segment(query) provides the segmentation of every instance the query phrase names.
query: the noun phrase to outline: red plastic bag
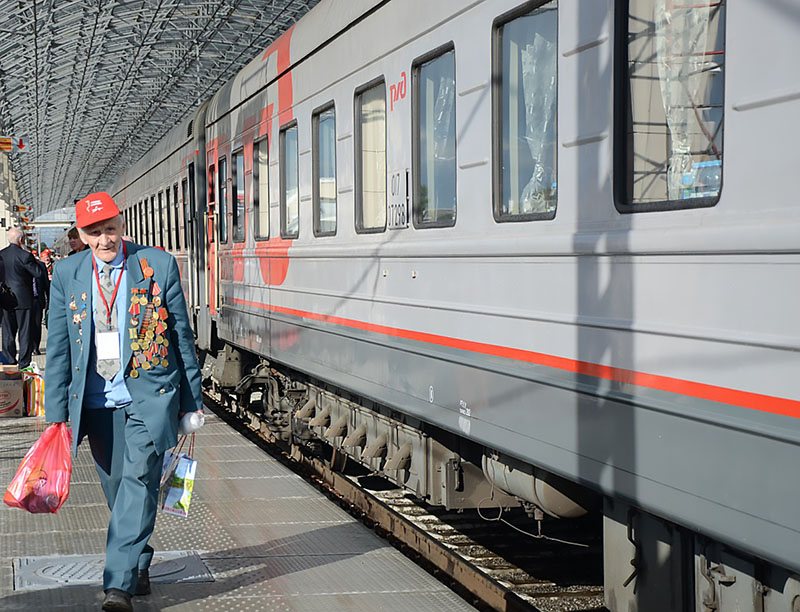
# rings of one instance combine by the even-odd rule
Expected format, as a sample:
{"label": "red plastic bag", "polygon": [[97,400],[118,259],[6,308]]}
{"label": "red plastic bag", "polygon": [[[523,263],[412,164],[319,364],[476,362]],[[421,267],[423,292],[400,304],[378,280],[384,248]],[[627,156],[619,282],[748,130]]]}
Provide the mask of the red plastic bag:
{"label": "red plastic bag", "polygon": [[33,513],[56,513],[66,500],[69,493],[69,484],[72,466],[71,455],[71,432],[65,423],[55,423],[46,428],[39,439],[29,450],[23,459],[3,498],[4,503],[11,507],[18,507]]}

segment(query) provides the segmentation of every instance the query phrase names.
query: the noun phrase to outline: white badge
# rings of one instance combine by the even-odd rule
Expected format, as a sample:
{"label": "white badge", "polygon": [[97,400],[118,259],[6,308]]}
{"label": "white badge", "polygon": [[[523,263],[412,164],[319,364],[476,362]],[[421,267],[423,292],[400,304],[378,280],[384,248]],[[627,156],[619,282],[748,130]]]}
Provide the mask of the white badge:
{"label": "white badge", "polygon": [[120,347],[119,345],[120,339],[118,330],[109,332],[98,332],[95,336],[95,341],[98,360],[120,359]]}

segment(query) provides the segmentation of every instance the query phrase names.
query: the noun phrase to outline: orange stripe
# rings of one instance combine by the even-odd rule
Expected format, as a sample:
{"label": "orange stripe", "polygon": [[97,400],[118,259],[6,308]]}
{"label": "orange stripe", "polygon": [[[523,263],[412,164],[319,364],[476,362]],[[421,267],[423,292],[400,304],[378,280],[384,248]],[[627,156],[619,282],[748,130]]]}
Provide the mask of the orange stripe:
{"label": "orange stripe", "polygon": [[390,336],[412,340],[549,367],[565,371],[633,385],[785,416],[800,418],[800,401],[743,391],[675,378],[640,372],[519,349],[368,323],[360,321],[233,298],[234,303],[246,306]]}

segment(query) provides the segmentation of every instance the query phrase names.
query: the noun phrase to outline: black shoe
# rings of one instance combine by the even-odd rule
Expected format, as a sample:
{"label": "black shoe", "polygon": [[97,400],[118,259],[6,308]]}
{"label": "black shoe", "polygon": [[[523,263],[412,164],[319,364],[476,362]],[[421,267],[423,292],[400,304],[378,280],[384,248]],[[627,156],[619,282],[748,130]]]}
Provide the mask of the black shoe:
{"label": "black shoe", "polygon": [[151,587],[149,573],[149,569],[142,569],[138,571],[138,578],[137,585],[135,593],[136,596],[143,596],[151,594]]}
{"label": "black shoe", "polygon": [[128,592],[115,588],[111,588],[105,591],[105,598],[101,609],[106,612],[133,612],[133,609],[131,601],[131,596]]}

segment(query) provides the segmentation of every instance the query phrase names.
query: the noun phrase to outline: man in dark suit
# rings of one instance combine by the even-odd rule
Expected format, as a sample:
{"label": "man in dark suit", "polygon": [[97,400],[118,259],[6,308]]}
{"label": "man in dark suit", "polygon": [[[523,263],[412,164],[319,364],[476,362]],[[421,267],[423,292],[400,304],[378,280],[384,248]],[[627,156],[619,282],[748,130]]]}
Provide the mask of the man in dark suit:
{"label": "man in dark suit", "polygon": [[47,308],[49,296],[49,285],[50,285],[47,268],[44,262],[37,260],[37,264],[42,272],[42,276],[33,280],[34,284],[33,289],[34,296],[33,305],[31,313],[32,319],[31,328],[31,332],[33,348],[33,354],[40,355],[40,346],[42,334],[42,326],[44,314]]}
{"label": "man in dark suit", "polygon": [[201,378],[176,260],[169,253],[122,240],[126,224],[112,198],[104,192],[89,195],[76,204],[77,227],[89,248],[57,263],[51,283],[45,378],[45,406],[47,422],[72,422],[74,453],[83,437],[87,437],[111,515],[107,539],[103,611],[131,612],[131,596],[150,593],[148,569],[154,552],[148,543],[154,527],[164,452],[176,444],[179,418],[185,413],[202,409]]}
{"label": "man in dark suit", "polygon": [[[2,321],[2,341],[3,351],[10,363],[19,363],[20,367],[27,367],[30,363],[33,349],[32,322],[32,308],[34,304],[33,280],[42,278],[42,272],[32,254],[24,250],[21,246],[24,234],[19,228],[13,228],[8,231],[9,246],[0,251],[0,257],[4,262],[7,284],[16,296],[18,303],[16,310],[7,312]],[[17,334],[19,334],[19,359],[17,362]]]}

